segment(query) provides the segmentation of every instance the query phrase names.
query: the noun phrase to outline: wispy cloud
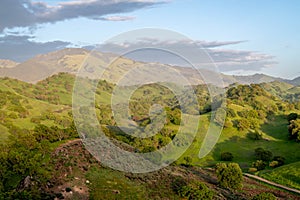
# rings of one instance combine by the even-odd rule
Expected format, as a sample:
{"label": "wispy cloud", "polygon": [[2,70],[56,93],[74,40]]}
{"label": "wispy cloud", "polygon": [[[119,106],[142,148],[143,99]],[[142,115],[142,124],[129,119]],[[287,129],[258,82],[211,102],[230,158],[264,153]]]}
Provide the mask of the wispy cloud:
{"label": "wispy cloud", "polygon": [[132,16],[108,16],[107,17],[103,17],[93,18],[95,20],[112,21],[128,21],[133,20],[136,18]]}
{"label": "wispy cloud", "polygon": [[109,16],[107,15],[112,15],[132,12],[136,10],[153,7],[160,4],[167,3],[167,1],[161,0],[116,0],[112,1],[94,0],[63,2],[51,7],[49,4],[42,2],[33,2],[29,0],[1,0],[0,13],[0,33],[6,28],[37,26],[36,25],[44,23],[52,23],[60,21],[82,17],[92,19],[116,21],[122,21],[132,19],[132,17]]}
{"label": "wispy cloud", "polygon": [[28,36],[7,35],[3,37],[0,37],[0,46],[1,58],[4,59],[8,59],[16,61],[24,61],[35,56],[35,55],[40,54],[46,53],[57,50],[65,48],[70,44],[69,42],[57,41],[45,42],[45,43],[33,41],[34,37]]}
{"label": "wispy cloud", "polygon": [[[264,68],[270,67],[277,63],[274,56],[254,51],[241,51],[229,49],[229,45],[235,45],[248,41],[201,41],[179,40],[159,40],[151,38],[141,38],[135,42],[128,42],[126,41],[122,43],[107,43],[96,48],[102,51],[111,52],[119,54],[126,51],[126,49],[139,49],[143,46],[144,50],[139,50],[134,53],[126,55],[133,59],[148,62],[157,62],[181,66],[189,64],[186,61],[172,54],[160,51],[159,52],[147,49],[147,47],[151,47],[154,45],[163,49],[180,49],[189,53],[190,49],[197,48],[205,50],[208,53],[212,60],[218,67],[220,71],[224,72],[240,70],[249,71],[259,71]],[[208,59],[203,59],[203,63],[195,63],[199,66],[209,66],[211,63],[206,63]],[[199,56],[198,54],[193,56]],[[89,49],[91,49],[90,45]]]}

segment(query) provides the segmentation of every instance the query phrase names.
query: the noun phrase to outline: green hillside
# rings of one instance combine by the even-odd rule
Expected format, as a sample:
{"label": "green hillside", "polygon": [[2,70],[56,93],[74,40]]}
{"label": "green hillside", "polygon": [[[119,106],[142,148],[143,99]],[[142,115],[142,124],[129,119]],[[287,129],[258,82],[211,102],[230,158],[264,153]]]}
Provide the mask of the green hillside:
{"label": "green hillside", "polygon": [[271,171],[271,170],[264,171],[260,173],[260,177],[261,176],[267,179],[278,183],[284,185],[288,186],[293,188],[300,189],[300,172],[299,170],[300,166],[300,162],[296,162],[291,164],[280,167]]}
{"label": "green hillside", "polygon": [[[297,141],[290,139],[287,116],[291,113],[300,113],[296,99],[292,101],[288,98],[288,94],[294,96],[298,94],[297,88],[291,85],[275,82],[266,84],[234,85],[227,88],[226,107],[227,116],[225,120],[224,129],[213,151],[203,159],[199,159],[198,155],[210,123],[217,124],[219,119],[211,120],[213,105],[221,105],[220,96],[210,97],[208,87],[204,85],[193,86],[198,102],[196,107],[188,94],[183,93],[181,97],[175,96],[171,90],[159,84],[147,84],[134,91],[129,102],[130,114],[130,119],[123,119],[132,122],[139,130],[156,129],[151,124],[151,120],[161,120],[150,115],[149,111],[154,103],[162,106],[166,114],[166,119],[162,128],[158,130],[156,135],[146,138],[136,138],[125,133],[118,127],[110,105],[112,93],[116,85],[103,81],[98,81],[95,96],[95,107],[98,120],[107,135],[121,146],[132,151],[141,152],[148,152],[159,150],[172,141],[180,128],[189,126],[188,121],[181,121],[181,117],[186,115],[188,120],[196,116],[200,116],[198,131],[191,145],[181,158],[173,164],[179,172],[182,167],[189,167],[194,166],[197,171],[199,167],[213,167],[220,162],[226,162],[222,156],[223,153],[230,153],[232,157],[229,162],[237,162],[246,173],[250,170],[261,171],[254,163],[263,158],[259,158],[255,150],[262,147],[264,153],[273,155],[263,161],[265,170],[261,174],[270,180],[279,181],[271,178],[272,173],[279,174],[273,177],[281,177],[289,173],[293,184],[291,184],[286,180],[280,183],[298,188],[299,174],[293,172],[294,164],[300,161],[300,155],[296,152],[300,145]],[[100,170],[99,166],[89,165],[76,170],[79,166],[80,160],[73,161],[67,154],[61,158],[51,159],[52,153],[60,145],[79,137],[72,116],[72,95],[75,76],[67,73],[60,73],[34,84],[27,83],[8,78],[0,78],[0,92],[1,96],[0,105],[0,119],[1,145],[4,150],[0,155],[1,165],[0,178],[2,182],[0,190],[5,198],[28,198],[18,196],[20,184],[26,177],[31,176],[36,186],[22,190],[32,191],[23,195],[32,195],[49,183],[50,178],[64,182],[74,182],[74,176],[87,177],[95,182],[94,177],[101,175],[101,182],[115,181],[119,186],[112,190],[125,191],[126,187],[136,188],[142,194],[149,195],[146,177],[141,187],[137,187],[138,181],[126,180],[124,176],[112,170]],[[61,167],[72,167],[75,171],[69,172],[71,177],[64,178],[53,176],[57,165]],[[93,195],[108,195],[110,194],[95,192],[100,188],[106,190],[110,188],[99,185],[89,186],[85,183],[85,187],[90,187]],[[164,196],[175,195],[173,199],[180,198],[173,190]],[[279,169],[278,157],[285,159]],[[130,91],[133,86],[124,86],[124,91]],[[84,83],[88,86],[93,84],[93,80],[88,80]],[[281,168],[286,170],[284,175],[278,173]],[[157,186],[153,186],[152,192],[159,196],[155,191]],[[190,173],[188,169],[178,174]],[[170,190],[171,186],[166,183],[165,187]],[[86,175],[80,175],[83,168]],[[187,131],[186,137],[192,135]],[[180,101],[184,102],[184,106],[180,105]],[[277,162],[276,167],[270,165]],[[216,186],[210,186],[214,191]],[[214,91],[221,88],[214,87]],[[197,178],[194,173],[191,177]],[[103,173],[109,175],[102,177]]]}

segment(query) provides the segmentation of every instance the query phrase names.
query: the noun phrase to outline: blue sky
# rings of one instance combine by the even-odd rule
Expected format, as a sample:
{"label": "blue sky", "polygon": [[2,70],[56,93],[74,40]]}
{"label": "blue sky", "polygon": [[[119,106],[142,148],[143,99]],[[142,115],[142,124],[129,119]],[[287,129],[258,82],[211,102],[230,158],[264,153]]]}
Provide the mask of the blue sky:
{"label": "blue sky", "polygon": [[[91,17],[84,13],[79,18],[72,16],[57,17],[58,13],[41,18],[32,20],[29,18],[22,23],[14,22],[13,18],[0,10],[4,16],[7,23],[0,24],[0,28],[2,28],[2,41],[8,41],[7,36],[12,35],[16,37],[23,35],[32,37],[27,39],[32,43],[44,43],[49,44],[54,41],[59,41],[61,46],[81,46],[98,44],[103,42],[115,35],[131,30],[148,27],[169,29],[183,34],[196,41],[205,41],[209,42],[216,41],[220,42],[239,41],[245,41],[236,44],[228,45],[220,45],[217,50],[236,51],[247,51],[252,58],[257,57],[257,68],[253,62],[244,69],[242,64],[239,68],[232,68],[232,70],[225,70],[226,73],[242,74],[263,73],[288,78],[293,78],[300,75],[300,71],[299,67],[300,59],[299,53],[300,49],[299,45],[300,41],[300,11],[300,1],[294,0],[285,1],[283,0],[251,0],[247,1],[235,0],[179,0],[157,1],[142,0],[138,1],[130,0],[118,0],[120,9],[118,12],[112,11],[108,14],[103,14],[99,13],[98,20],[91,19]],[[64,1],[49,1],[43,1],[43,5],[56,6]],[[46,9],[38,7],[34,4],[32,8],[31,12],[42,13]],[[3,0],[2,11],[8,3],[19,0]],[[84,12],[75,9],[71,12]],[[266,59],[267,56],[268,63],[265,65]],[[142,2],[140,6],[136,2]],[[128,6],[125,10],[122,6]],[[127,4],[134,2],[135,4]],[[9,22],[11,18],[12,23]]]}

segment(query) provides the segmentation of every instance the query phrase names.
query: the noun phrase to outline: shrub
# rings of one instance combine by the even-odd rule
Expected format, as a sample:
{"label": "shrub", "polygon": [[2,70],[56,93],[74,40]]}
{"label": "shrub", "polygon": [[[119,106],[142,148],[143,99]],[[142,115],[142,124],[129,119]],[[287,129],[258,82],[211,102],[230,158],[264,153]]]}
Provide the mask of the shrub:
{"label": "shrub", "polygon": [[253,197],[252,200],[276,200],[276,196],[275,196],[271,193],[263,193],[259,194]]}
{"label": "shrub", "polygon": [[224,126],[225,128],[229,128],[233,127],[233,123],[232,120],[231,120],[227,118],[225,120]]}
{"label": "shrub", "polygon": [[252,164],[252,167],[256,168],[258,171],[263,170],[265,169],[267,165],[266,162],[265,162],[261,160],[258,160]]}
{"label": "shrub", "polygon": [[249,129],[251,125],[249,121],[250,120],[245,119],[242,119],[238,120],[237,128],[241,131],[248,130]]}
{"label": "shrub", "polygon": [[221,161],[232,161],[233,160],[233,156],[232,153],[228,152],[223,152],[221,155]]}
{"label": "shrub", "polygon": [[275,168],[279,166],[279,162],[277,161],[272,161],[269,165],[270,167]]}
{"label": "shrub", "polygon": [[275,156],[273,159],[273,161],[277,161],[278,163],[278,167],[284,165],[285,163],[285,158],[281,156]]}
{"label": "shrub", "polygon": [[199,182],[195,182],[188,185],[184,186],[179,190],[179,194],[180,196],[188,199],[189,200],[207,199],[208,200],[213,199],[214,193],[203,183]]}
{"label": "shrub", "polygon": [[290,113],[287,117],[288,122],[293,121],[291,120],[296,120],[298,118],[298,114],[296,113]]}
{"label": "shrub", "polygon": [[218,179],[219,185],[224,188],[233,189],[240,189],[242,188],[242,184],[243,178],[242,171],[238,164],[236,163],[230,163],[228,164],[224,163],[220,163],[216,165],[216,171]]}
{"label": "shrub", "polygon": [[237,115],[234,109],[228,108],[227,109],[227,116],[231,118],[235,118]]}
{"label": "shrub", "polygon": [[256,130],[254,131],[250,131],[247,136],[251,139],[254,140],[262,140],[263,139],[263,135],[260,131]]}
{"label": "shrub", "polygon": [[289,124],[288,130],[290,134],[290,139],[297,140],[295,141],[300,141],[300,119],[298,119],[290,121],[290,126]]}
{"label": "shrub", "polygon": [[253,173],[257,172],[258,171],[257,168],[249,168],[248,172]]}
{"label": "shrub", "polygon": [[192,162],[192,158],[189,156],[187,156],[183,158],[185,162],[185,166],[190,166]]}
{"label": "shrub", "polygon": [[272,160],[273,155],[272,152],[268,151],[269,150],[265,150],[262,148],[259,148],[255,149],[255,156],[257,160],[268,161]]}

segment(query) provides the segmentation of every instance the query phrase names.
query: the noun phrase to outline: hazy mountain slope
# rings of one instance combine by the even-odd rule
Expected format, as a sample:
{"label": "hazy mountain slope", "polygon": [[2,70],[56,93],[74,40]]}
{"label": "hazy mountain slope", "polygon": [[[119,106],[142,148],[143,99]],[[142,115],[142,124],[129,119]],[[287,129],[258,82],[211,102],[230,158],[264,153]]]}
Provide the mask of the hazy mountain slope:
{"label": "hazy mountain slope", "polygon": [[297,78],[296,78],[290,81],[288,81],[289,83],[294,85],[299,86],[300,84],[300,77],[299,77]]}
{"label": "hazy mountain slope", "polygon": [[0,68],[12,68],[18,65],[18,63],[10,60],[1,60],[0,58]]}
{"label": "hazy mountain slope", "polygon": [[287,80],[270,76],[262,74],[253,74],[255,75],[243,76],[233,76],[233,77],[236,81],[237,82],[241,84],[249,84],[253,83],[257,84],[258,83],[271,82],[275,81],[286,82]]}
{"label": "hazy mountain slope", "polygon": [[[161,80],[174,81],[174,76],[170,75],[173,73],[177,73],[183,75],[192,85],[203,84],[213,84],[225,87],[234,83],[245,84],[269,82],[277,81],[289,83],[295,85],[300,85],[300,79],[288,80],[273,77],[262,74],[258,74],[247,76],[234,76],[221,74],[205,69],[198,70],[185,67],[179,67],[156,63],[147,63],[139,62],[119,56],[118,60],[112,60],[118,56],[108,53],[94,52],[80,48],[68,48],[65,49],[37,56],[29,60],[19,64],[15,63],[12,61],[0,61],[0,77],[9,77],[32,83],[42,80],[54,74],[61,72],[76,73],[82,66],[88,75],[95,73],[95,77],[99,78],[95,72],[106,70],[110,62],[112,62],[107,71],[103,74],[102,78],[112,83],[115,83],[128,72],[134,69],[139,69],[128,75],[128,79],[131,80],[131,84],[135,84],[134,80],[138,77],[141,79],[152,81],[154,76]],[[222,77],[223,83],[216,81]],[[88,60],[85,59],[90,56]]]}

